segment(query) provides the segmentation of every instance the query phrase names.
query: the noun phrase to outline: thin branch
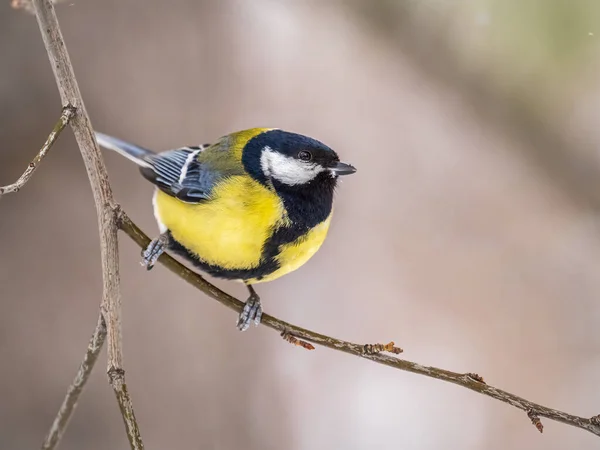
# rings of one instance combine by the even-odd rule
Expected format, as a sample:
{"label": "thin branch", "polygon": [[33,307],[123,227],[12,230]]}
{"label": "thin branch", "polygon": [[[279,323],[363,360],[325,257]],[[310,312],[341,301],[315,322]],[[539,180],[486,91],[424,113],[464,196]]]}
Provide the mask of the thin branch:
{"label": "thin branch", "polygon": [[63,109],[60,117],[38,154],[35,157],[29,164],[24,172],[18,180],[14,183],[0,188],[0,197],[5,194],[18,192],[30,179],[41,161],[45,157],[75,113],[75,108],[68,103]]}
{"label": "thin branch", "polygon": [[[538,417],[543,417],[589,431],[600,437],[600,420],[593,418],[586,418],[573,415],[540,405],[485,383],[479,375],[471,373],[458,373],[439,368],[421,365],[417,363],[379,353],[371,353],[370,347],[345,341],[298,327],[267,314],[263,314],[261,323],[266,326],[281,333],[290,334],[298,338],[329,348],[356,356],[397,369],[433,378],[455,384],[511,405],[525,412],[537,428],[541,431],[541,423]],[[239,313],[243,307],[244,303],[219,289],[207,281],[203,277],[184,266],[168,255],[164,253],[158,260],[171,271],[207,295],[225,306]],[[131,220],[124,212],[120,210],[119,225],[122,230],[142,248],[147,246],[150,240]],[[393,344],[385,346],[394,349]]]}
{"label": "thin branch", "polygon": [[77,373],[72,383],[68,388],[67,393],[42,446],[42,450],[51,450],[55,449],[60,440],[77,405],[80,396],[97,360],[99,354],[103,346],[106,336],[106,325],[102,314],[100,314],[96,328],[91,338],[85,355],[81,363]]}
{"label": "thin branch", "polygon": [[[127,216],[114,202],[105,168],[94,138],[89,118],[85,110],[53,8],[50,0],[33,0],[36,15],[53,68],[63,103],[78,108],[71,124],[82,154],[91,184],[98,215],[101,245],[103,277],[103,292],[102,313],[99,324],[106,320],[108,340],[108,374],[119,403],[132,449],[143,449],[142,443],[125,382],[122,361],[120,318],[121,309],[118,264],[117,227],[121,229],[143,248],[151,241]],[[277,331],[290,341],[296,343],[292,338],[304,340],[398,369],[452,383],[501,401],[524,411],[540,433],[543,429],[540,416],[586,430],[600,437],[600,421],[597,416],[590,418],[579,417],[540,405],[486,384],[479,375],[471,373],[458,373],[434,367],[425,366],[399,358],[381,354],[381,350],[400,352],[393,344],[360,345],[310,331],[265,314],[261,324]],[[88,375],[76,378],[65,399],[49,435],[56,446],[75,405],[95,359],[94,352],[101,347],[101,341],[92,339],[90,347],[82,365],[88,364],[82,372]],[[164,265],[183,279],[222,304],[238,312],[242,309],[243,303],[209,283],[202,277],[179,263],[164,253],[159,259]]]}
{"label": "thin branch", "polygon": [[121,305],[116,211],[116,207],[105,166],[94,136],[93,129],[81,95],[53,5],[50,0],[32,0],[37,20],[55,77],[63,104],[70,104],[77,108],[77,112],[71,121],[71,126],[78,144],[86,169],[92,190],[97,213],[100,238],[103,291],[101,310],[107,325],[108,369],[109,379],[118,401],[123,417],[129,442],[132,449],[142,449],[143,445],[125,382],[123,363],[121,331]]}

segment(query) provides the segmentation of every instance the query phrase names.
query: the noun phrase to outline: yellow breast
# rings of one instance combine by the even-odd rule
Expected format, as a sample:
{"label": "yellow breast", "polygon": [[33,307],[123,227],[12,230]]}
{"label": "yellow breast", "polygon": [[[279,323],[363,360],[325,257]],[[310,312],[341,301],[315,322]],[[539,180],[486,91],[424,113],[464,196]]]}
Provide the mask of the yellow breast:
{"label": "yellow breast", "polygon": [[[157,217],[179,243],[206,263],[228,270],[241,270],[257,268],[263,263],[261,259],[266,242],[279,227],[290,224],[281,199],[272,191],[248,176],[232,176],[225,182],[214,187],[210,200],[197,204],[186,204],[157,189],[155,201],[155,213]],[[275,258],[279,268],[259,279],[245,280],[251,284],[273,280],[298,268],[308,261],[318,250],[326,237],[330,222],[331,214],[327,219],[293,242],[280,246]]]}
{"label": "yellow breast", "polygon": [[245,176],[234,176],[214,188],[210,200],[199,204],[186,204],[158,190],[155,202],[157,215],[162,223],[169,229],[176,240],[207,263],[231,270],[256,268],[260,264],[263,245],[273,229],[285,221],[285,211],[281,201],[277,195],[249,177]]}

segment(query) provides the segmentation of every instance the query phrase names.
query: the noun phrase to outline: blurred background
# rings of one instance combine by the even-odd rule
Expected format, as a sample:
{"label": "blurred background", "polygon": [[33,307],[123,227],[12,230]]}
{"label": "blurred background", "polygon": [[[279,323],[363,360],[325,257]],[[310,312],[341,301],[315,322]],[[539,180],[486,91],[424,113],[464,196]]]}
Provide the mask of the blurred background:
{"label": "blurred background", "polygon": [[[359,343],[396,341],[408,359],[461,372],[478,372],[491,384],[545,405],[587,417],[600,413],[600,302],[600,126],[600,3],[596,0],[302,0],[207,1],[71,0],[56,7],[88,111],[97,129],[158,150],[207,142],[231,131],[256,126],[278,127],[310,135],[333,147],[359,170],[341,185],[331,232],[321,251],[301,270],[259,289],[266,311],[292,323]],[[455,386],[394,370],[322,348],[309,352],[293,347],[264,327],[240,334],[235,327],[236,316],[159,266],[149,274],[139,266],[140,249],[121,235],[125,369],[144,441],[148,449],[518,449],[598,449],[597,436],[547,420],[541,436],[521,411]],[[96,217],[90,189],[72,134],[66,131],[26,188],[0,200],[0,449],[38,448],[76,371],[97,318],[101,287]],[[36,153],[60,114],[60,100],[34,17],[0,2],[0,185],[13,183]],[[119,410],[106,378],[104,351],[62,444],[61,449],[128,449]],[[150,201],[152,189],[133,165],[111,153],[105,156],[117,200],[151,237],[157,234]],[[217,282],[226,291],[245,299],[245,289],[235,283]]]}

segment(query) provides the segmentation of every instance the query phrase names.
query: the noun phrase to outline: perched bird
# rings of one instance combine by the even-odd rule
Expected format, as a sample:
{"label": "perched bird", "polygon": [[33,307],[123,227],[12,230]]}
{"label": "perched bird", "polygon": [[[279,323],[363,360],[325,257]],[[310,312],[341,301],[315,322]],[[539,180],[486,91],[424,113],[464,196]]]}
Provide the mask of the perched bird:
{"label": "perched bird", "polygon": [[212,144],[179,148],[158,153],[101,133],[95,133],[100,146],[116,151],[137,164],[142,175],[156,186],[153,200],[154,214],[161,233],[143,252],[143,265],[150,270],[161,254],[168,249],[186,258],[203,271],[215,277],[244,281],[250,294],[236,324],[239,330],[245,331],[253,320],[258,326],[262,315],[260,299],[252,285],[273,280],[300,267],[314,255],[325,239],[331,219],[333,196],[338,176],[355,173],[356,169],[351,165],[340,162],[338,155],[331,148],[312,138],[278,129],[254,128],[225,135]]}

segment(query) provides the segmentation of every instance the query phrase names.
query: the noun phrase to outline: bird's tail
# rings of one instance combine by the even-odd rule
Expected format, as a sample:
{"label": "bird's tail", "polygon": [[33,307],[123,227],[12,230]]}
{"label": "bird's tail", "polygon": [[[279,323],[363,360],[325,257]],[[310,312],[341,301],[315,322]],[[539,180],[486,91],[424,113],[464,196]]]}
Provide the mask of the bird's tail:
{"label": "bird's tail", "polygon": [[151,166],[148,161],[148,157],[154,155],[152,151],[136,145],[102,133],[95,132],[95,134],[98,144],[103,147],[117,152],[142,167],[149,167]]}

